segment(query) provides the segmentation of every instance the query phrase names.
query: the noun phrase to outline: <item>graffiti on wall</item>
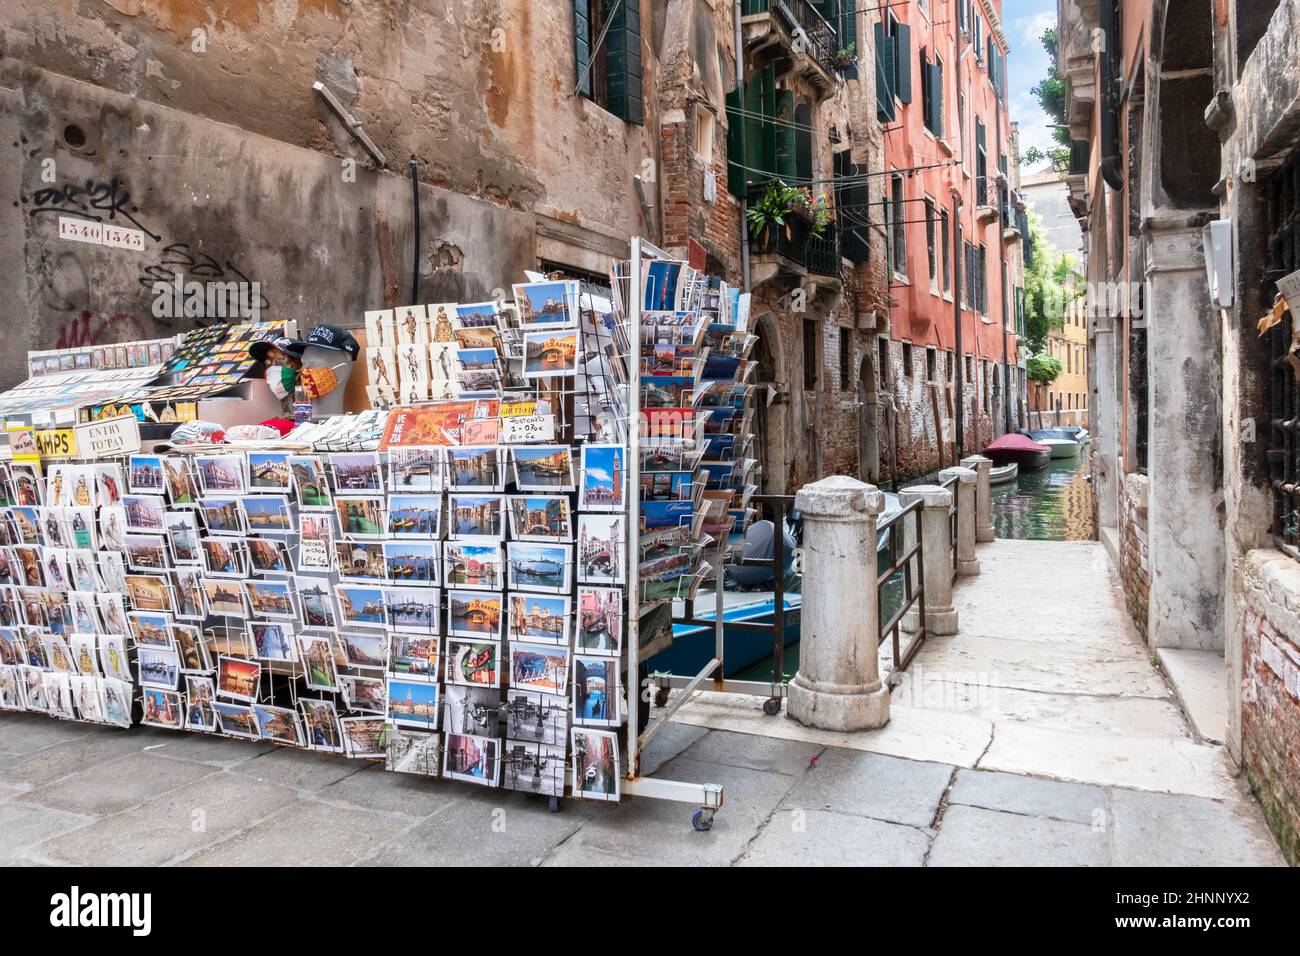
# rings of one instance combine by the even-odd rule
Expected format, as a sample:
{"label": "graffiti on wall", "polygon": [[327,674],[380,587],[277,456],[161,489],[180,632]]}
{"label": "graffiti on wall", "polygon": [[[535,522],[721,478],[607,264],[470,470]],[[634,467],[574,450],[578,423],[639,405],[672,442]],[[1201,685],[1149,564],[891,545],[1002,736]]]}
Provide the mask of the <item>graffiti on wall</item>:
{"label": "graffiti on wall", "polygon": [[34,193],[30,215],[34,217],[53,214],[74,215],[100,222],[114,222],[125,221],[144,232],[156,242],[163,238],[149,229],[136,215],[141,211],[131,201],[131,194],[116,176],[106,181],[87,180],[82,184],[70,184],[42,187]]}
{"label": "graffiti on wall", "polygon": [[95,319],[91,312],[83,311],[76,317],[63,324],[59,330],[56,349],[80,348],[103,343],[107,340],[117,342],[149,338],[145,325],[139,318],[125,313],[119,313]]}

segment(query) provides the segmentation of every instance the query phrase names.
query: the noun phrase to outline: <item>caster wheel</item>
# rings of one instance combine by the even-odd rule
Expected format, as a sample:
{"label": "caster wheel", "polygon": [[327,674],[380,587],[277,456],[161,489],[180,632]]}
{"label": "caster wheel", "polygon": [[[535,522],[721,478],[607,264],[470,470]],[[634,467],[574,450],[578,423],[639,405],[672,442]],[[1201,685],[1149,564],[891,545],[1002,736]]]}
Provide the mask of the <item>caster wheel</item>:
{"label": "caster wheel", "polygon": [[773,697],[764,701],[762,708],[763,713],[768,716],[774,716],[780,713],[782,708],[782,704],[781,699],[777,697]]}
{"label": "caster wheel", "polygon": [[713,823],[714,811],[701,808],[695,811],[692,817],[692,825],[695,831],[700,832],[705,832],[711,830]]}
{"label": "caster wheel", "polygon": [[656,691],[654,698],[654,706],[661,708],[667,705],[669,698],[669,689],[665,688],[661,688]]}
{"label": "caster wheel", "polygon": [[559,798],[555,796],[549,796],[548,801],[549,811],[553,813],[559,813],[561,806]]}

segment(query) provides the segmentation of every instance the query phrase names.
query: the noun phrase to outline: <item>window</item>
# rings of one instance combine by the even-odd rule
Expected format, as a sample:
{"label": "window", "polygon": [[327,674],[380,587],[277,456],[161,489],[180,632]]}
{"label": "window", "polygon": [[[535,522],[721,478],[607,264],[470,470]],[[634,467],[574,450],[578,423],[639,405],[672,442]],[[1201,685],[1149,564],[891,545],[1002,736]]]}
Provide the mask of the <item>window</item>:
{"label": "window", "polygon": [[981,388],[984,412],[990,411],[990,400],[989,377],[988,364],[987,360],[981,360],[980,366],[981,380]]}
{"label": "window", "polygon": [[902,345],[902,364],[904,377],[911,378],[913,374],[912,359],[912,344],[905,341]]}
{"label": "window", "polygon": [[695,154],[707,164],[712,164],[714,148],[715,117],[712,111],[704,106],[703,103],[697,102],[694,107],[695,121]]}
{"label": "window", "polygon": [[977,263],[978,312],[987,317],[988,313],[987,303],[986,266],[986,248],[982,243],[978,246]]}
{"label": "window", "polygon": [[[640,0],[573,0],[575,64],[578,91],[626,122],[641,124],[644,120],[641,37]],[[603,32],[606,36],[598,48],[595,44]]]}
{"label": "window", "polygon": [[966,268],[969,262],[968,245],[963,238],[963,231],[959,222],[956,227],[956,248],[962,250],[962,258],[955,265],[955,271],[959,300],[962,308],[966,308],[968,304],[969,275]]}
{"label": "window", "polygon": [[819,342],[819,336],[818,321],[814,319],[805,319],[803,323],[804,390],[816,390],[818,386]]}
{"label": "window", "polygon": [[919,56],[919,67],[924,127],[937,137],[942,137],[944,132],[943,125],[943,95],[942,60],[936,56],[934,64],[929,61],[927,49],[921,48]]}
{"label": "window", "polygon": [[891,178],[891,198],[889,212],[891,254],[890,259],[893,271],[898,278],[907,279],[905,188],[905,182],[902,174],[895,172]]}
{"label": "window", "polygon": [[945,375],[946,379],[949,383],[953,382],[955,365],[954,360],[954,354],[950,351],[945,351],[945,358],[946,371]]}
{"label": "window", "polygon": [[907,24],[899,23],[893,12],[887,9],[882,20],[874,25],[874,35],[876,58],[877,115],[880,122],[892,122],[896,117],[895,101],[906,104],[911,102],[911,61],[910,28]]}
{"label": "window", "polygon": [[879,380],[882,387],[889,385],[891,372],[889,338],[884,337],[878,337],[878,355]]}
{"label": "window", "polygon": [[985,147],[986,134],[984,125],[977,115],[975,119],[975,153],[976,175],[976,199],[977,205],[985,205],[989,204],[987,172],[987,157]]}
{"label": "window", "polygon": [[926,381],[933,382],[937,381],[937,352],[935,348],[931,347],[927,347],[926,352]]}
{"label": "window", "polygon": [[924,201],[926,237],[927,243],[928,274],[932,291],[938,292],[937,254],[936,243],[936,223],[935,206],[933,200],[927,197]]}
{"label": "window", "polygon": [[968,383],[974,384],[973,379],[973,360],[971,355],[964,355],[964,380]]}
{"label": "window", "polygon": [[847,391],[852,388],[852,366],[853,350],[852,329],[845,327],[838,327],[839,343],[839,377],[841,390]]}
{"label": "window", "polygon": [[942,281],[942,289],[945,295],[951,294],[950,240],[949,225],[949,215],[946,209],[940,211],[940,254]]}
{"label": "window", "polygon": [[1009,295],[1007,264],[1005,260],[1001,260],[1000,300],[1002,308],[1002,324],[1004,329],[1011,329],[1010,297]]}

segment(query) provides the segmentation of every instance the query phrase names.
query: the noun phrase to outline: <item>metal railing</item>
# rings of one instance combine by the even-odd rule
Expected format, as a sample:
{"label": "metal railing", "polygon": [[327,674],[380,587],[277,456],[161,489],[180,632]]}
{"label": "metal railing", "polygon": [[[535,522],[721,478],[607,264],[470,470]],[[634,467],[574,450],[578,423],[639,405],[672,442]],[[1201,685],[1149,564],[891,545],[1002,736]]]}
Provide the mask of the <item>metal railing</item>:
{"label": "metal railing", "polygon": [[842,267],[839,230],[836,221],[830,220],[825,225],[822,237],[810,236],[807,246],[806,265],[809,272],[818,275],[839,278],[842,274]]}
{"label": "metal railing", "polygon": [[[922,502],[918,499],[877,524],[877,533],[887,533],[889,562],[885,568],[878,570],[876,582],[880,629],[878,646],[890,639],[893,665],[889,679],[891,689],[897,682],[897,677],[911,662],[926,637],[923,563]],[[886,593],[889,586],[900,575],[902,583],[902,593],[898,607],[885,617]],[[914,606],[916,614],[916,629],[906,647],[900,647],[900,635],[903,618]],[[912,545],[900,545],[900,532],[904,531],[908,522],[913,522]]]}
{"label": "metal railing", "polygon": [[807,0],[743,0],[742,15],[772,13],[780,20],[793,40],[801,35],[804,42],[803,48],[809,55],[828,75],[835,76],[837,71],[834,57],[839,45],[837,31]]}

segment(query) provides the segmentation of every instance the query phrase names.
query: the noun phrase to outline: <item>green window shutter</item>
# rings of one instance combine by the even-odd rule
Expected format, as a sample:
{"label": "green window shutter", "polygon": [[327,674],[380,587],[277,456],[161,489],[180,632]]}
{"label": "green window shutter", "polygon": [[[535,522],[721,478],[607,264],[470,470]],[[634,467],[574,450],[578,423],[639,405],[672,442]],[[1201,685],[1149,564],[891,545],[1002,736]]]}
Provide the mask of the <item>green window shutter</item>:
{"label": "green window shutter", "polygon": [[930,65],[931,75],[930,86],[933,105],[934,124],[932,130],[936,136],[942,137],[944,133],[944,98],[943,69],[941,61]]}
{"label": "green window shutter", "polygon": [[607,47],[607,85],[610,111],[631,123],[640,124],[644,122],[640,5],[640,0],[622,0],[613,13],[605,43]]}
{"label": "green window shutter", "polygon": [[776,86],[776,71],[775,64],[770,64],[759,75],[760,81],[759,90],[761,99],[758,111],[763,118],[754,118],[761,131],[761,150],[757,167],[770,176],[774,174],[778,168],[778,126],[769,120],[777,116],[778,108],[778,92]]}
{"label": "green window shutter", "polygon": [[896,33],[895,37],[896,47],[895,55],[898,73],[897,80],[898,97],[901,102],[907,104],[911,102],[912,98],[910,27],[901,23],[896,25]]}
{"label": "green window shutter", "polygon": [[776,95],[776,103],[774,131],[775,137],[775,174],[789,184],[794,184],[797,173],[797,131],[794,126],[795,116],[793,90],[777,90]]}
{"label": "green window shutter", "polygon": [[847,79],[856,79],[859,75],[857,63],[862,50],[858,43],[856,17],[856,0],[846,0],[841,5],[837,26],[838,36],[838,47],[846,49],[852,46],[854,53],[854,60],[853,64],[843,69],[841,74]]}
{"label": "green window shutter", "polygon": [[573,0],[574,39],[576,78],[579,92],[589,98],[592,94],[592,85],[590,71],[590,31],[589,0]]}
{"label": "green window shutter", "polygon": [[876,65],[876,95],[878,120],[882,122],[892,122],[896,117],[894,101],[894,84],[895,80],[893,39],[885,34],[883,22],[873,24],[874,30],[875,59]]}
{"label": "green window shutter", "polygon": [[728,176],[728,190],[734,197],[743,198],[746,194],[746,184],[747,176],[743,166],[747,165],[745,155],[745,137],[748,131],[745,127],[745,117],[741,116],[740,92],[738,87],[727,92],[726,96]]}

